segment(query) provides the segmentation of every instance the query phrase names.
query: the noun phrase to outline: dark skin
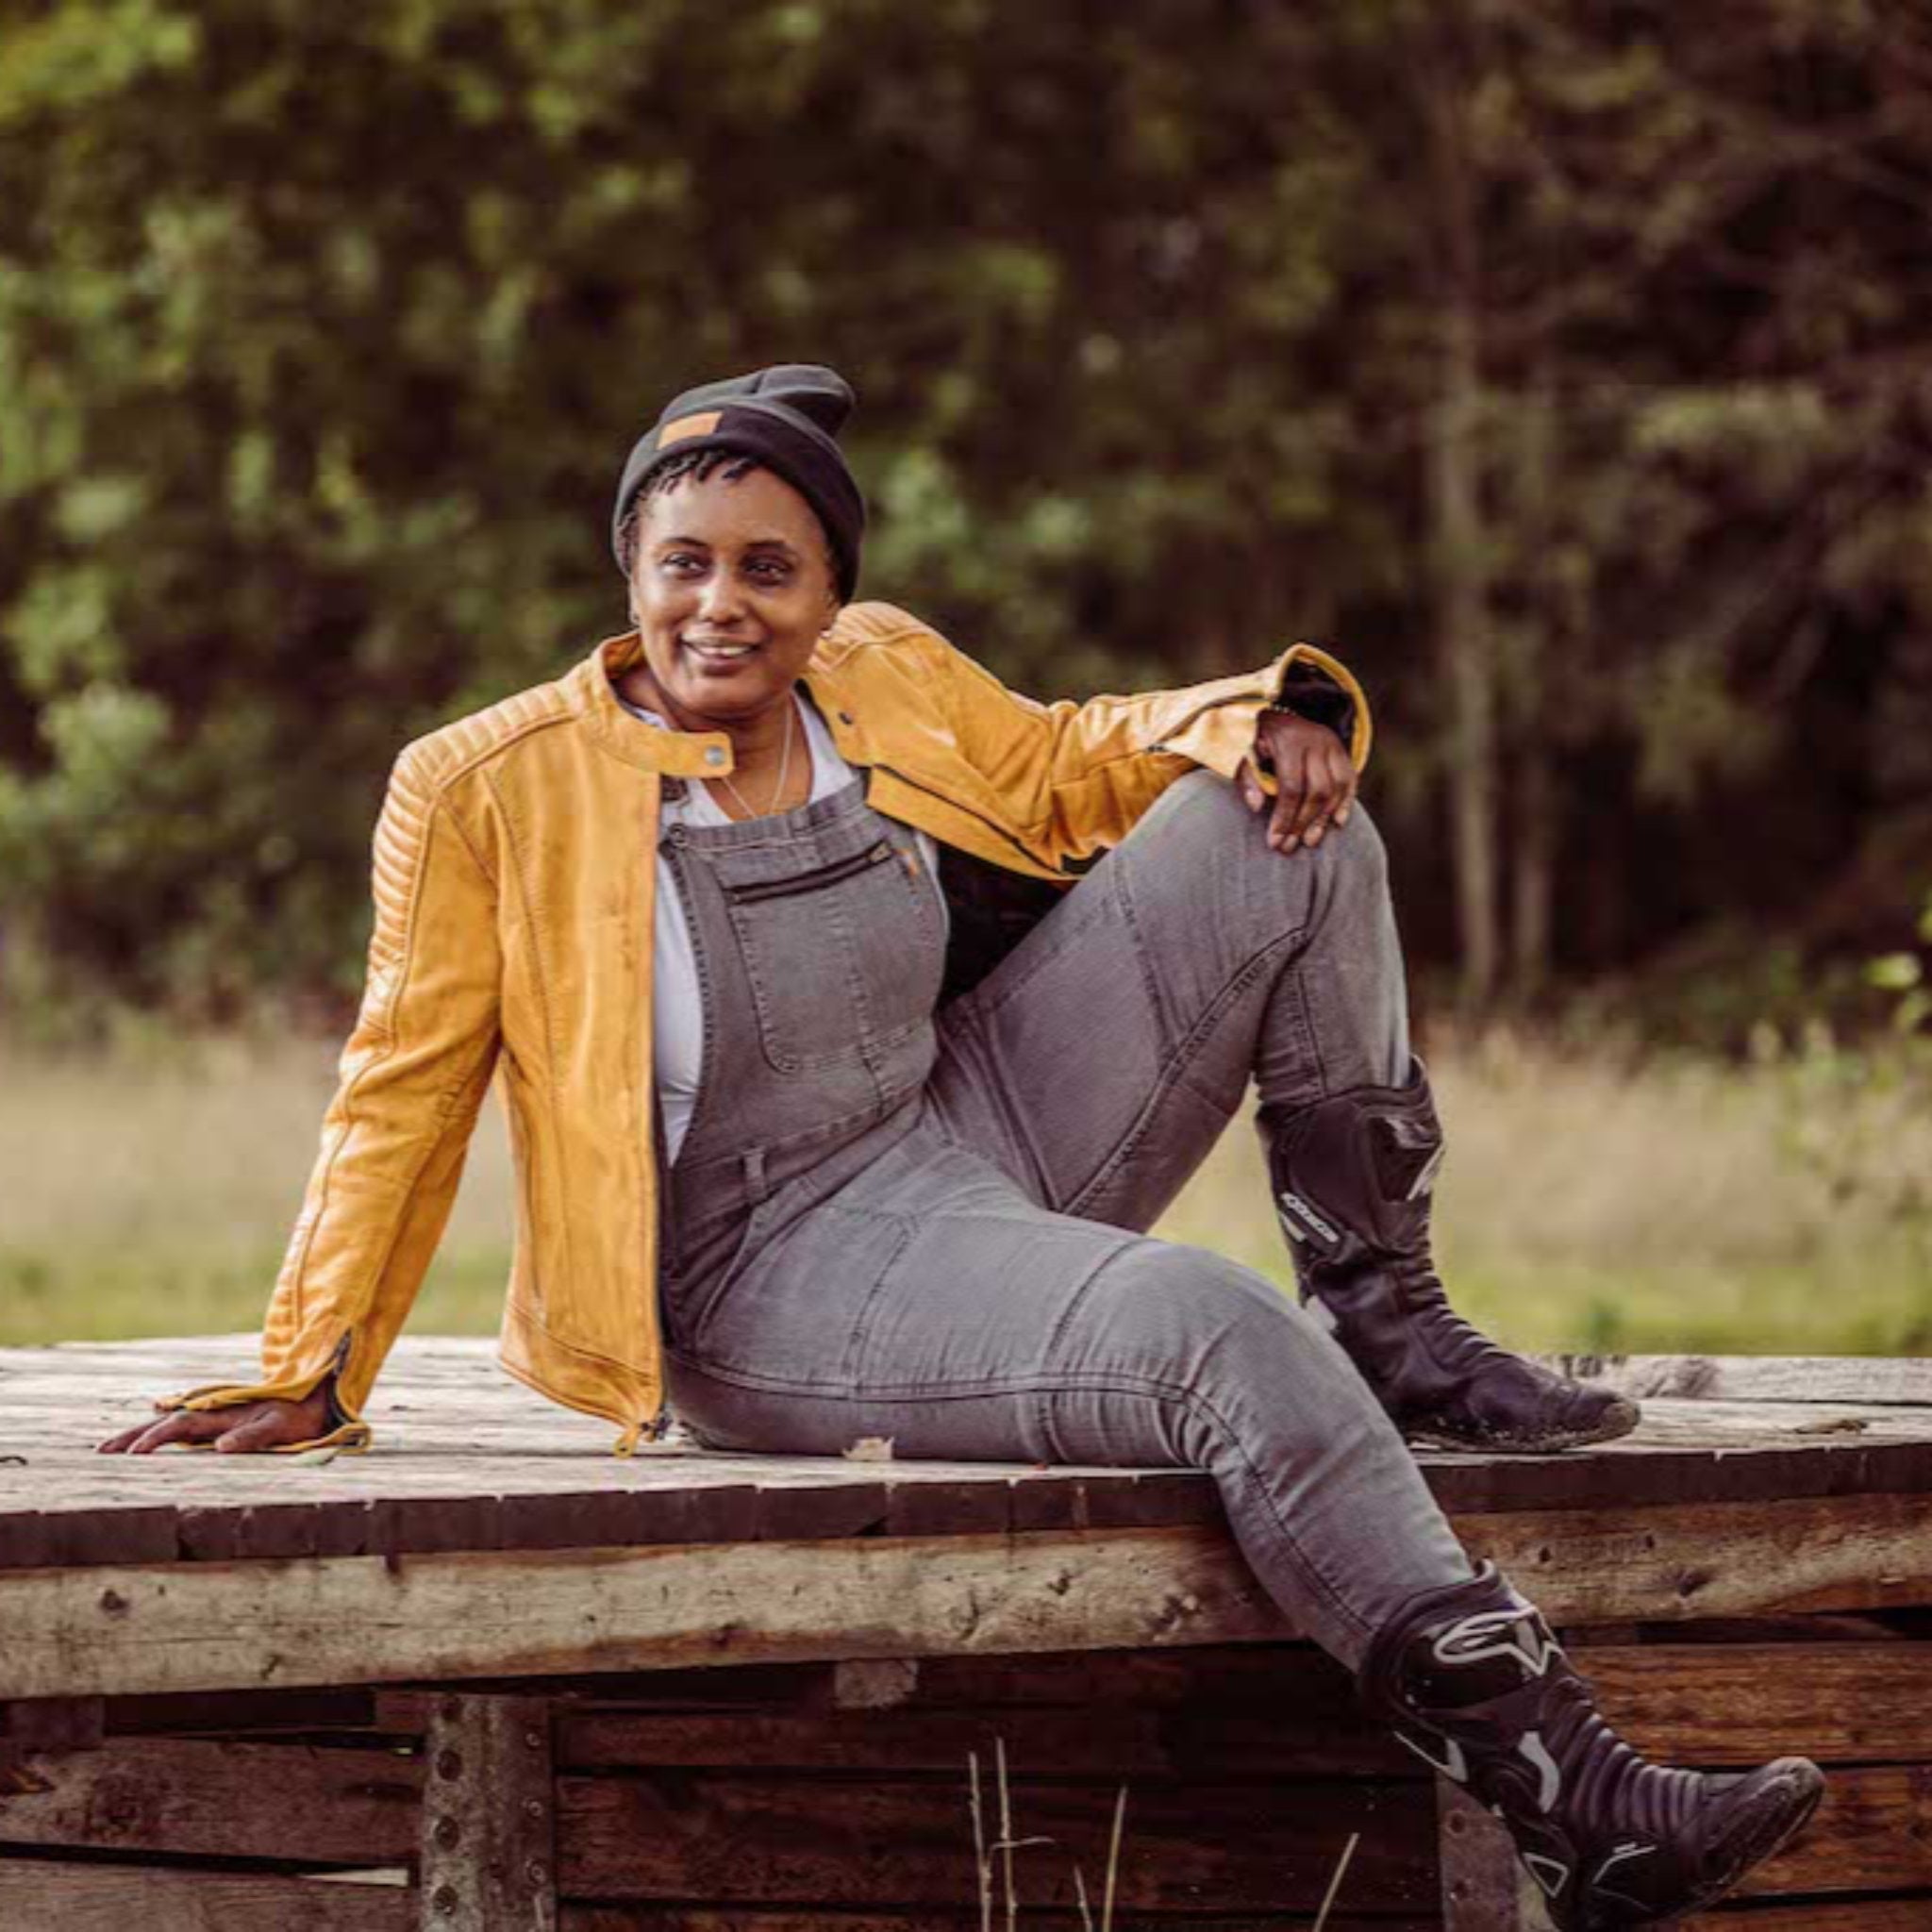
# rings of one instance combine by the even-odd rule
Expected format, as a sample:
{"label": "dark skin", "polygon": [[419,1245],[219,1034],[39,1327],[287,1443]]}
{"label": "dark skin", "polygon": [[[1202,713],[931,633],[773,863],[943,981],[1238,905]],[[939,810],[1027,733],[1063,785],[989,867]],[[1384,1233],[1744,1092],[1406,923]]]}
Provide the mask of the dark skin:
{"label": "dark skin", "polygon": [[[624,695],[687,732],[724,732],[734,746],[736,793],[720,781],[706,781],[722,809],[734,819],[791,809],[810,795],[810,758],[795,724],[790,759],[783,749],[794,686],[841,606],[823,528],[807,499],[770,471],[755,470],[734,482],[721,475],[679,481],[645,504],[629,589],[644,658],[618,680]],[[1283,855],[1318,846],[1330,830],[1347,824],[1357,777],[1344,748],[1330,730],[1285,712],[1262,713],[1253,757],[1242,764],[1236,783],[1251,811],[1269,813],[1268,843]],[[207,1411],[175,1410],[128,1428],[98,1444],[99,1453],[144,1455],[175,1444],[210,1444],[220,1453],[258,1453],[316,1440],[330,1428],[327,1380],[302,1400],[273,1399]],[[1257,763],[1274,774],[1277,790],[1272,801],[1259,783]]]}

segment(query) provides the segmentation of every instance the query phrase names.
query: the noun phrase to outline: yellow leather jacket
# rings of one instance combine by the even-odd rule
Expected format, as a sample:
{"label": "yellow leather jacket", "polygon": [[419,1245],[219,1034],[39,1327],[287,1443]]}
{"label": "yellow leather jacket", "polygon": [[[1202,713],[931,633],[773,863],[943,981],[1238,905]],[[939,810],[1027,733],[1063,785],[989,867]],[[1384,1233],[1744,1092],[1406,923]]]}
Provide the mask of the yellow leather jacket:
{"label": "yellow leather jacket", "polygon": [[[727,737],[666,731],[631,716],[617,700],[611,679],[640,658],[636,633],[607,639],[569,673],[411,742],[395,761],[374,841],[375,925],[360,1011],[344,1049],[315,1165],[265,1317],[260,1382],[202,1387],[157,1405],[199,1409],[307,1395],[333,1370],[338,1427],[289,1450],[367,1446],[373,1433],[359,1413],[413,1300],[450,1212],[479,1105],[493,1074],[510,1127],[516,1182],[516,1240],[498,1350],[508,1373],[555,1400],[618,1424],[617,1454],[627,1454],[660,1410],[651,1002],[655,866],[661,780],[729,774]],[[1051,879],[1121,840],[1167,784],[1196,764],[1233,777],[1284,677],[1325,675],[1353,700],[1352,758],[1365,761],[1371,735],[1367,700],[1339,661],[1298,642],[1264,670],[1176,691],[1045,705],[1016,695],[927,626],[891,605],[858,604],[845,609],[803,675],[842,757],[865,773],[874,808],[1008,871]]]}

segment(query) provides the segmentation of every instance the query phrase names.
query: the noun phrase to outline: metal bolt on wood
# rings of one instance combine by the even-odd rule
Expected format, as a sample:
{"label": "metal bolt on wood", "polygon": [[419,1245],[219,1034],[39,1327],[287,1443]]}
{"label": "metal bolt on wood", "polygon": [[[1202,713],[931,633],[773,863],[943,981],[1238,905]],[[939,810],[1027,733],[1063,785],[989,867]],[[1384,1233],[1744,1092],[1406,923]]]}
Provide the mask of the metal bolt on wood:
{"label": "metal bolt on wood", "polygon": [[419,1885],[430,1907],[425,1922],[439,1932],[557,1932],[552,1792],[553,1772],[547,1710],[541,1698],[479,1694],[441,1696],[431,1708],[425,1749],[441,1780],[425,1810],[419,1843]]}

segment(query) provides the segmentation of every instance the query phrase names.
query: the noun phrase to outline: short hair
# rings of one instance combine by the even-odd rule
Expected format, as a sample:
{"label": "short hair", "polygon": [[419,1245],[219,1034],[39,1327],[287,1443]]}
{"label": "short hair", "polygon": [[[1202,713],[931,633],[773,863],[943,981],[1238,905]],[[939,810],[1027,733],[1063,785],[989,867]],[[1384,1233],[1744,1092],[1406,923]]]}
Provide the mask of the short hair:
{"label": "short hair", "polygon": [[[704,481],[721,473],[724,481],[734,483],[757,470],[778,474],[754,456],[728,449],[712,447],[675,454],[649,471],[631,500],[617,531],[618,557],[627,584],[633,573],[639,546],[641,526],[647,500],[662,494],[682,480]],[[826,559],[836,584],[840,570],[828,532],[814,510],[814,520],[820,526]]]}

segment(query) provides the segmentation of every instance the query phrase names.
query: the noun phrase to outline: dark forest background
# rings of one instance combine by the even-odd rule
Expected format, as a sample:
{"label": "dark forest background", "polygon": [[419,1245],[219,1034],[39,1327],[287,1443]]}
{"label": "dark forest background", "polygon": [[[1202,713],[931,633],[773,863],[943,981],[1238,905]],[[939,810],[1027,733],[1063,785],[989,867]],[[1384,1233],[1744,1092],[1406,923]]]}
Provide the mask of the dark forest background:
{"label": "dark forest background", "polygon": [[353,994],[366,933],[366,844],[388,764],[408,736],[563,668],[625,620],[604,529],[628,441],[676,388],[775,359],[832,361],[861,393],[848,448],[874,508],[862,593],[907,603],[1015,684],[1044,696],[1188,681],[1258,663],[1297,636],[1328,643],[1369,683],[1381,730],[1367,795],[1392,836],[1407,939],[1442,996],[1515,1008],[1597,990],[1665,1030],[1724,1036],[1851,988],[1874,953],[1905,989],[1932,869],[1932,9],[1909,0],[1174,0],[1130,8],[1097,0],[392,0],[332,8],[306,0],[0,0],[0,1001],[27,1018],[134,1002],[200,1024]]}

